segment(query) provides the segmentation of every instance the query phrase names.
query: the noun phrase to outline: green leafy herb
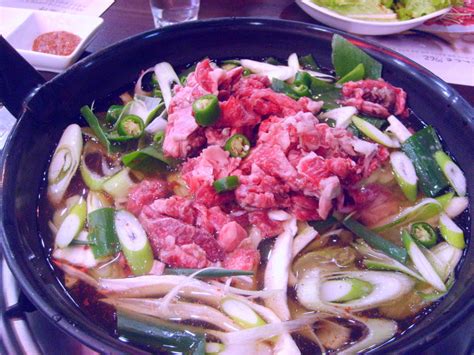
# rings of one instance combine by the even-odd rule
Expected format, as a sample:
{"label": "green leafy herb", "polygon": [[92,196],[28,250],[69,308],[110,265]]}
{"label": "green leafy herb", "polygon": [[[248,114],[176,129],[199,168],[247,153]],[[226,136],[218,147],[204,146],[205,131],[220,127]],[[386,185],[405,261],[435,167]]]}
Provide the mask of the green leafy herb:
{"label": "green leafy herb", "polygon": [[99,140],[100,143],[106,148],[108,152],[112,152],[112,146],[104,130],[100,124],[98,119],[92,111],[89,106],[85,105],[80,110],[82,115]]}
{"label": "green leafy herb", "polygon": [[115,221],[114,223],[115,211],[113,208],[101,208],[88,214],[88,219],[89,229],[88,240],[91,245],[91,248],[95,258],[99,258],[114,255],[121,250],[120,244],[115,229]]}
{"label": "green leafy herb", "polygon": [[169,158],[165,157],[162,151],[153,145],[147,147],[140,150],[135,151],[122,156],[122,161],[124,165],[132,169],[150,173],[154,171],[165,171],[168,165],[174,165],[175,161]]}
{"label": "green leafy herb", "polygon": [[381,78],[382,72],[382,64],[377,61],[360,49],[338,34],[334,34],[332,41],[332,62],[337,75],[342,78],[353,70],[358,64],[363,64],[365,71],[365,78],[376,79]]}
{"label": "green leafy herb", "polygon": [[407,139],[401,146],[402,149],[414,164],[419,181],[422,190],[427,196],[434,197],[449,185],[449,183],[435,159],[434,155],[437,151],[442,150],[442,147],[438,137],[433,127],[428,126],[420,130]]}

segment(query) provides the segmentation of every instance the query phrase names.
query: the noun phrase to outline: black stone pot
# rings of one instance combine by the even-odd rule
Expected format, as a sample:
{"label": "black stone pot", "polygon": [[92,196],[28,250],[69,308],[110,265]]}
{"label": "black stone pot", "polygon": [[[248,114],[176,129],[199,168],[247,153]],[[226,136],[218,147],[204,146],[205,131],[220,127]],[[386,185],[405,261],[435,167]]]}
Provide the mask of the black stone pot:
{"label": "black stone pot", "polygon": [[[92,321],[75,305],[57,279],[48,261],[39,231],[38,214],[38,196],[50,157],[65,127],[73,122],[84,123],[79,115],[79,108],[120,88],[136,79],[140,71],[162,61],[168,61],[177,67],[194,62],[206,56],[214,59],[242,57],[260,57],[271,56],[285,58],[292,52],[303,54],[312,53],[323,66],[330,67],[331,37],[335,31],[308,24],[275,20],[246,18],[242,19],[221,19],[188,23],[143,33],[89,56],[49,82],[43,84],[40,75],[16,57],[14,52],[4,41],[0,41],[0,99],[19,119],[4,149],[0,179],[1,243],[6,260],[25,293],[34,305],[60,328],[100,352],[119,351],[137,353],[137,349],[116,339]],[[474,191],[474,115],[472,107],[451,87],[422,67],[389,50],[347,34],[342,34],[384,64],[383,76],[388,82],[407,90],[409,107],[425,122],[434,126],[442,136],[447,150],[451,152],[468,177],[468,192]],[[474,306],[474,250],[468,237],[473,229],[472,220],[473,201],[472,196],[468,212],[463,216],[467,231],[468,247],[457,270],[457,282],[437,307],[403,335],[375,350],[382,352],[417,352],[448,334],[472,313]]]}

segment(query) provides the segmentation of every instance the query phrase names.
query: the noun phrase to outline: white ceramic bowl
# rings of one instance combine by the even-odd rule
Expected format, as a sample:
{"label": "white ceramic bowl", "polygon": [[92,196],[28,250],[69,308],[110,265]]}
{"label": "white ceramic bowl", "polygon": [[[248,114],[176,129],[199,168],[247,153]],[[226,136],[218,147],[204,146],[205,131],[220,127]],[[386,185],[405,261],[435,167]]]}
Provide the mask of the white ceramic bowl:
{"label": "white ceramic bowl", "polygon": [[[61,72],[78,59],[78,58],[103,22],[103,18],[87,16],[45,11],[30,11],[30,14],[14,29],[6,35],[6,40],[32,65],[38,70],[42,70],[56,72]],[[56,55],[32,51],[33,40],[40,34],[53,31],[65,31],[73,33],[81,38],[80,42],[72,53],[67,56]]]}
{"label": "white ceramic bowl", "polygon": [[428,20],[442,15],[448,12],[450,8],[443,9],[433,13],[414,19],[402,21],[385,22],[379,21],[371,21],[355,19],[344,16],[326,8],[319,6],[308,0],[296,0],[297,5],[310,16],[316,20],[326,25],[352,33],[363,35],[386,35],[403,32],[418,26]]}

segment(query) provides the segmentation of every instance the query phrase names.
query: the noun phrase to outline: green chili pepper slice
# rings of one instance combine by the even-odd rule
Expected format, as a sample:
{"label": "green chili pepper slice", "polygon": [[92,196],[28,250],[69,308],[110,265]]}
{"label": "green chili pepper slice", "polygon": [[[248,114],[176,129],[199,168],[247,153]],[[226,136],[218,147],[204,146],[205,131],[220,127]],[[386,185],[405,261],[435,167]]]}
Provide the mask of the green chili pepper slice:
{"label": "green chili pepper slice", "polygon": [[135,115],[127,115],[122,117],[118,123],[117,127],[117,131],[120,136],[124,136],[132,138],[139,138],[143,134],[144,128],[144,124],[143,120],[139,117]]}
{"label": "green chili pepper slice", "polygon": [[232,157],[236,157],[243,158],[249,154],[250,150],[250,142],[247,137],[241,134],[235,134],[227,140],[225,144],[224,149],[229,152]]}
{"label": "green chili pepper slice", "polygon": [[239,185],[239,180],[238,176],[227,176],[229,177],[222,178],[215,181],[214,180],[213,186],[216,192],[219,193],[229,191],[236,189]]}
{"label": "green chili pepper slice", "polygon": [[312,82],[312,78],[310,74],[309,73],[300,71],[296,74],[295,79],[293,83],[295,85],[305,85],[309,87],[310,87]]}
{"label": "green chili pepper slice", "polygon": [[106,115],[106,122],[111,123],[115,123],[119,118],[124,108],[124,106],[122,105],[113,105],[109,107],[109,108]]}
{"label": "green chili pepper slice", "polygon": [[163,131],[159,131],[153,136],[153,140],[155,143],[162,144],[164,140],[164,138],[165,132]]}
{"label": "green chili pepper slice", "polygon": [[411,235],[415,238],[417,242],[428,248],[429,248],[435,245],[437,241],[437,236],[436,232],[433,227],[429,224],[425,222],[418,222],[411,225]]}
{"label": "green chili pepper slice", "polygon": [[302,84],[298,85],[293,84],[292,86],[291,84],[291,88],[296,95],[300,97],[306,96],[310,98],[311,94],[307,85]]}
{"label": "green chili pepper slice", "polygon": [[290,85],[285,82],[275,78],[273,78],[271,88],[276,92],[283,93],[292,98],[296,100],[304,96],[310,97],[311,93],[309,87],[303,84],[299,85]]}
{"label": "green chili pepper slice", "polygon": [[216,95],[208,94],[210,95],[205,95],[195,100],[192,106],[195,119],[198,124],[202,126],[209,126],[213,124],[218,120],[220,113],[220,109],[218,99]]}

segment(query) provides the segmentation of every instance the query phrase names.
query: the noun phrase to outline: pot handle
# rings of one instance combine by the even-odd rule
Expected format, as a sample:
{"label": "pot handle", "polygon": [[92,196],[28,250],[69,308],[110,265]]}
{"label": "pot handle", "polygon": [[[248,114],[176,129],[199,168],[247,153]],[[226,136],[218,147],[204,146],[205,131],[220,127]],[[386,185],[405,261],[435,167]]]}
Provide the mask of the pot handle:
{"label": "pot handle", "polygon": [[20,117],[24,110],[23,104],[25,100],[33,90],[42,85],[45,81],[41,75],[0,35],[0,103],[4,105],[16,118]]}

